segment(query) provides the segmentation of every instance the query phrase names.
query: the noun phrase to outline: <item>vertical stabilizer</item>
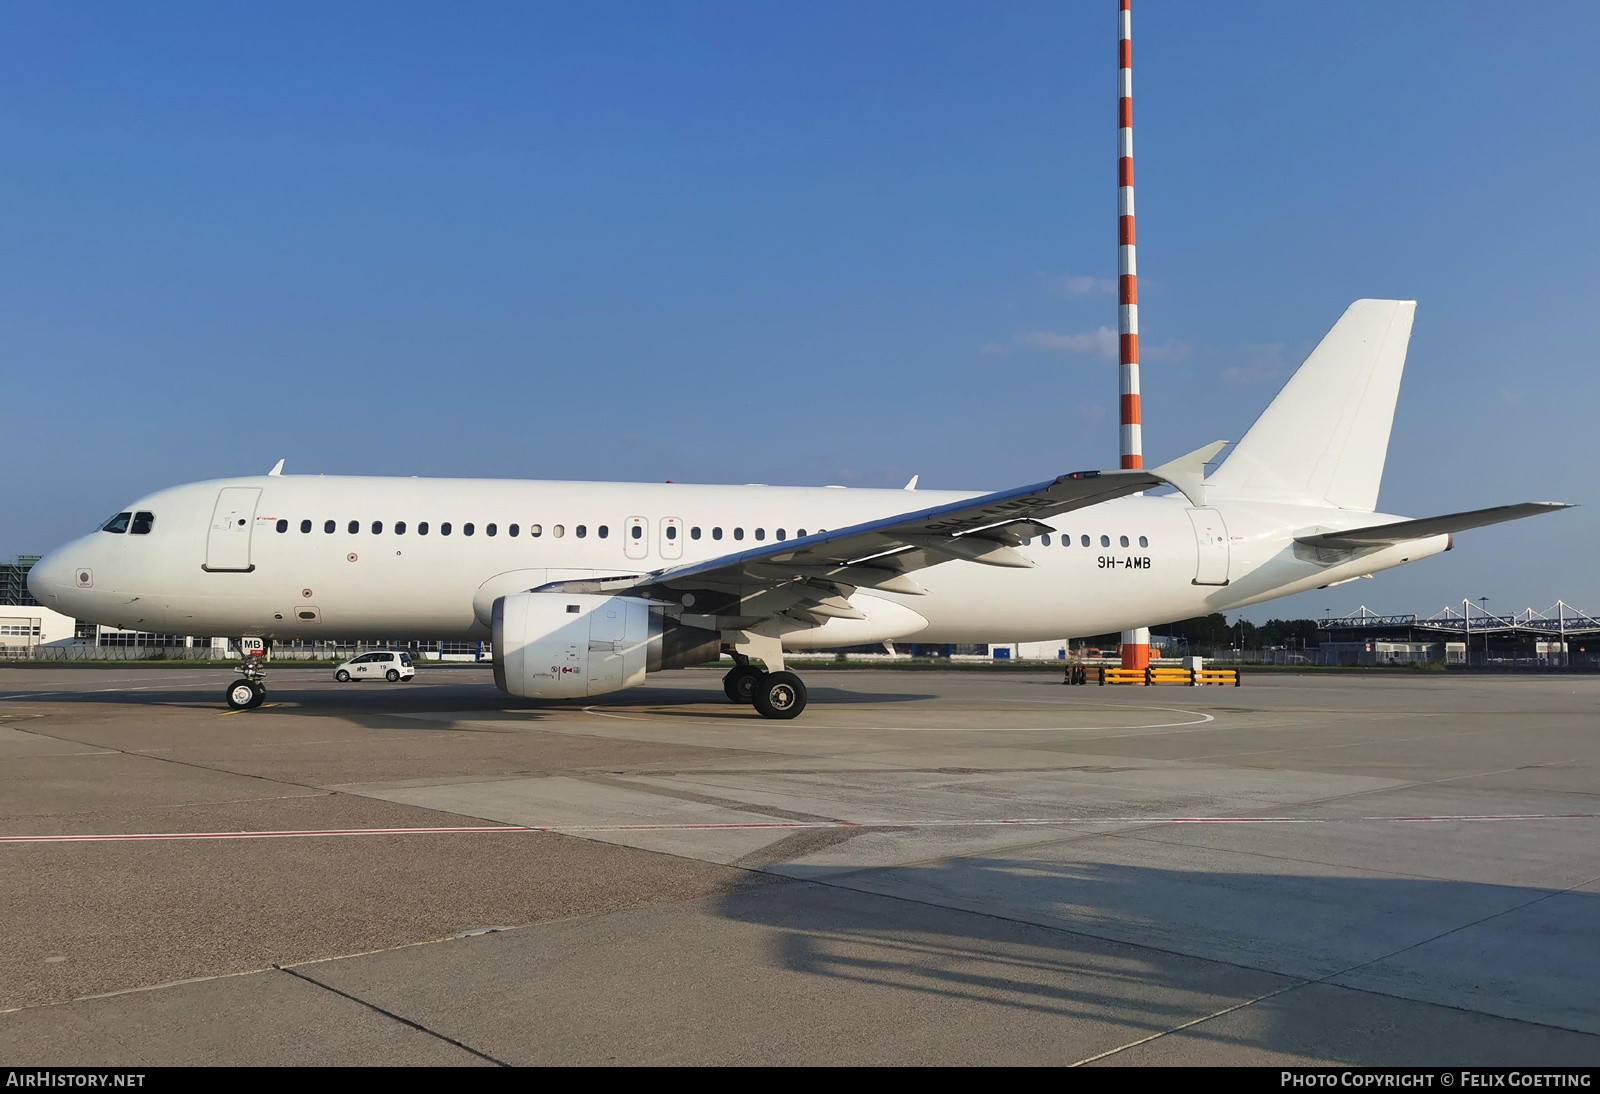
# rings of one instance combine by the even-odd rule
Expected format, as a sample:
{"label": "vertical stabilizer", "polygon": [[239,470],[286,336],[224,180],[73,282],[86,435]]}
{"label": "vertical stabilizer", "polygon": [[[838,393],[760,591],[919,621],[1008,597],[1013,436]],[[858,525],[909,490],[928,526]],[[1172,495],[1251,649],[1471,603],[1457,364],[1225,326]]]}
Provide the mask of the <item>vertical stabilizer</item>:
{"label": "vertical stabilizer", "polygon": [[1206,482],[1209,497],[1279,501],[1373,511],[1376,507],[1396,403],[1416,306],[1414,301],[1360,300],[1354,302],[1290,379],[1219,469]]}

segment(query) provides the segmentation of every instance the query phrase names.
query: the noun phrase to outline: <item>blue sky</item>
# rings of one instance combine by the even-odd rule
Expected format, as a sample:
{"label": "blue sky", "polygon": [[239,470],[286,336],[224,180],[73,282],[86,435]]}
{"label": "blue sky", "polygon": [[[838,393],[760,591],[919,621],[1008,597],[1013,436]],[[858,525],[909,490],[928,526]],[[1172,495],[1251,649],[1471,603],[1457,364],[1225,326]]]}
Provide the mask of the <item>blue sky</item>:
{"label": "blue sky", "polygon": [[[75,5],[5,3],[0,65],[0,358],[9,467],[0,482],[0,555],[51,548],[142,492],[182,481],[265,470],[284,456],[291,471],[782,483],[994,488],[1115,462],[1116,371],[1096,331],[1115,326],[1115,3],[898,4]],[[1469,594],[1508,610],[1564,598],[1600,612],[1593,426],[1600,400],[1600,219],[1593,193],[1600,166],[1600,10],[1589,4],[1202,4],[1139,0],[1135,13],[1135,110],[1147,455],[1158,460],[1243,431],[1346,305],[1362,295],[1421,301],[1380,504],[1416,516],[1531,498],[1587,502],[1585,509],[1461,536],[1451,555],[1360,583],[1252,610],[1251,617],[1372,606],[1425,612]]]}

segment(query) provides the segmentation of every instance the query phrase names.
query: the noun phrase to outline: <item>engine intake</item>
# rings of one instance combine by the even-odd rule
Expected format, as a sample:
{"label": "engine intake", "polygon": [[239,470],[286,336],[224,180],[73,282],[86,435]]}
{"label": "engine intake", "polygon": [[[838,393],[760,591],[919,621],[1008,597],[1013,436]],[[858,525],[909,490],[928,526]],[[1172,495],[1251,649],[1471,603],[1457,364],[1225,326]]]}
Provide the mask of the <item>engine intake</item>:
{"label": "engine intake", "polygon": [[634,597],[548,592],[523,592],[500,597],[493,602],[492,627],[496,686],[514,696],[560,698],[602,694],[640,685],[648,672],[705,663],[720,657],[720,634],[716,631],[686,626],[666,615],[662,606]]}

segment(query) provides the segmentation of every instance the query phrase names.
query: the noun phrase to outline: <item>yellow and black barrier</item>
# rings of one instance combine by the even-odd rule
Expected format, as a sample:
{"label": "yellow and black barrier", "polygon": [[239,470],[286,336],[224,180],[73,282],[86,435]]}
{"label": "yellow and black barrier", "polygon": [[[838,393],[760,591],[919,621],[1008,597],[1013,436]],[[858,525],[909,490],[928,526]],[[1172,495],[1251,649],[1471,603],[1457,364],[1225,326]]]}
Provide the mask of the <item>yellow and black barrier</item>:
{"label": "yellow and black barrier", "polygon": [[1149,686],[1165,684],[1189,686],[1241,686],[1241,673],[1235,668],[1208,668],[1194,669],[1150,666],[1143,669],[1126,669],[1114,667],[1097,667],[1089,671],[1080,665],[1084,684],[1089,676],[1096,676],[1098,685],[1125,684]]}

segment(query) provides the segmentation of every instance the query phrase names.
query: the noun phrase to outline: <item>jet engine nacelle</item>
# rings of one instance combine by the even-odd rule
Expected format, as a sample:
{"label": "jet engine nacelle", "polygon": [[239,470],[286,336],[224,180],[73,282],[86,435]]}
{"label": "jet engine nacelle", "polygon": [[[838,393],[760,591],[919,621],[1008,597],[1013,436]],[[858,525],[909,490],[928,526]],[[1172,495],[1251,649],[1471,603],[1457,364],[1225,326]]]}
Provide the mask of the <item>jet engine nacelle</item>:
{"label": "jet engine nacelle", "polygon": [[720,632],[687,626],[664,614],[662,607],[640,598],[554,592],[524,592],[500,597],[493,602],[492,619],[495,683],[511,695],[544,698],[566,698],[601,694],[640,685],[648,672],[709,662],[720,657]]}

